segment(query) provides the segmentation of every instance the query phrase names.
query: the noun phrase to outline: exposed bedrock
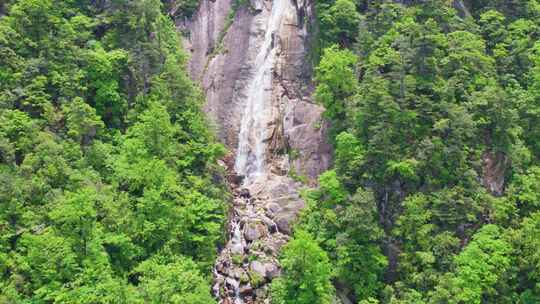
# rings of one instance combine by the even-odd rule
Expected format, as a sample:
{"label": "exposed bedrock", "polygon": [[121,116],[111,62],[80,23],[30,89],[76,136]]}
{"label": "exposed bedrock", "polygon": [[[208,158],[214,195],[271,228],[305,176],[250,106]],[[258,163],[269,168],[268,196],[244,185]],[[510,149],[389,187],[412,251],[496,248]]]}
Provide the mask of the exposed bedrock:
{"label": "exposed bedrock", "polygon": [[268,303],[269,282],[280,273],[278,259],[280,248],[288,241],[292,226],[304,204],[298,192],[302,185],[297,178],[313,184],[320,173],[330,167],[331,149],[326,140],[326,124],[321,116],[324,109],[312,101],[311,65],[309,58],[310,37],[308,31],[313,19],[313,2],[301,0],[251,0],[246,2],[234,0],[202,0],[199,9],[190,20],[178,21],[179,29],[186,34],[186,47],[191,54],[190,67],[191,77],[200,83],[207,99],[205,109],[213,123],[220,138],[234,154],[234,161],[226,161],[230,174],[230,179],[235,196],[228,229],[229,239],[218,258],[214,270],[214,293],[221,303]]}
{"label": "exposed bedrock", "polygon": [[[189,68],[193,79],[199,81],[207,97],[205,108],[215,126],[220,139],[235,153],[238,148],[240,128],[249,96],[250,84],[257,73],[257,56],[264,45],[267,34],[267,29],[271,24],[273,1],[251,0],[235,9],[233,5],[234,0],[202,0],[199,9],[191,20],[178,22],[181,30],[186,33],[185,45],[191,55]],[[312,23],[313,1],[295,0],[286,0],[277,27],[273,29],[271,47],[275,53],[275,57],[272,61],[271,83],[263,88],[271,106],[266,109],[262,116],[266,160],[265,165],[270,171],[285,175],[291,166],[296,174],[306,176],[312,181],[329,166],[331,159],[331,150],[326,141],[326,125],[321,116],[323,108],[312,101],[311,94],[312,90],[311,75],[312,71],[309,59],[309,48],[310,38],[308,30]]]}

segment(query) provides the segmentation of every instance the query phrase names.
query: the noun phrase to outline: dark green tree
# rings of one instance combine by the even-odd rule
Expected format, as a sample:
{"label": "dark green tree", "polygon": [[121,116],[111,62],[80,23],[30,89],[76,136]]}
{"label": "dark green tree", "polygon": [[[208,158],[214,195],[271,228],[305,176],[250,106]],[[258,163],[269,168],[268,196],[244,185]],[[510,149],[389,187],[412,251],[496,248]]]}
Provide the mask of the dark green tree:
{"label": "dark green tree", "polygon": [[289,242],[283,249],[282,255],[280,261],[283,273],[281,278],[275,280],[272,284],[272,302],[279,304],[306,304],[310,303],[317,304],[323,304],[330,303],[333,295],[333,288],[331,283],[332,271],[327,255],[317,244],[308,233],[301,231],[296,231],[294,239]]}

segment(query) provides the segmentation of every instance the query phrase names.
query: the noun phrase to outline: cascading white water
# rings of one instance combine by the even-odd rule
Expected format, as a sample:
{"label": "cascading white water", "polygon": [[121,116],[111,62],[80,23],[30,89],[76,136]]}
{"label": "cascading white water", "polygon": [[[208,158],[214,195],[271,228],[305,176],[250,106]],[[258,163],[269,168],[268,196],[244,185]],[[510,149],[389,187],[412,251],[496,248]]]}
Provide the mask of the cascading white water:
{"label": "cascading white water", "polygon": [[[244,248],[246,245],[246,243],[242,236],[242,231],[240,227],[239,217],[236,213],[234,219],[230,224],[230,231],[229,242],[228,246],[232,254],[240,255],[243,254]],[[231,304],[242,304],[244,303],[240,295],[239,282],[233,280],[231,284],[229,284],[228,288],[232,289],[233,296],[232,298],[234,302]],[[213,287],[213,291],[215,296],[220,299],[220,303],[222,303],[221,298],[221,285],[217,282]],[[219,281],[222,280],[226,285],[226,278],[221,274],[214,268],[213,272],[215,280]],[[228,278],[229,280],[232,278]]]}
{"label": "cascading white water", "polygon": [[[260,286],[260,277],[254,276],[252,267],[254,262],[249,260],[248,256],[263,257],[259,262],[265,268],[267,263],[276,267],[278,263],[274,248],[287,241],[289,237],[280,231],[275,221],[266,214],[267,210],[262,207],[265,202],[251,193],[251,187],[264,183],[273,175],[266,173],[266,142],[270,135],[275,117],[276,106],[272,97],[276,91],[273,87],[274,68],[279,58],[279,34],[285,24],[286,20],[290,21],[295,12],[291,0],[260,0],[267,7],[256,17],[252,28],[256,34],[250,37],[250,58],[248,63],[251,68],[250,76],[245,89],[244,109],[240,129],[234,169],[238,175],[244,176],[243,190],[248,190],[247,195],[241,190],[234,199],[234,209],[229,225],[229,241],[218,257],[214,271],[215,284],[213,290],[220,304],[266,303],[265,298],[268,290],[267,281],[261,282],[267,285]],[[253,231],[254,227],[260,227],[256,239],[246,237],[249,231]],[[266,290],[262,295],[255,293],[255,289]],[[262,273],[263,281],[271,277],[266,273]]]}
{"label": "cascading white water", "polygon": [[[243,241],[241,234],[240,223],[236,221],[232,223],[232,230],[231,235],[232,233],[231,241],[233,248],[236,246],[244,246],[245,241]],[[236,287],[234,291],[234,304],[243,304],[243,301],[240,296],[240,291],[238,287]]]}
{"label": "cascading white water", "polygon": [[235,168],[237,174],[245,176],[245,182],[249,183],[253,177],[263,174],[265,170],[265,163],[266,145],[265,140],[268,136],[267,125],[272,114],[272,70],[276,56],[276,45],[275,36],[279,30],[280,24],[288,7],[288,0],[273,0],[271,12],[270,16],[267,20],[264,40],[257,54],[253,65],[254,69],[254,73],[248,86],[245,107],[241,123],[238,147],[236,155]]}

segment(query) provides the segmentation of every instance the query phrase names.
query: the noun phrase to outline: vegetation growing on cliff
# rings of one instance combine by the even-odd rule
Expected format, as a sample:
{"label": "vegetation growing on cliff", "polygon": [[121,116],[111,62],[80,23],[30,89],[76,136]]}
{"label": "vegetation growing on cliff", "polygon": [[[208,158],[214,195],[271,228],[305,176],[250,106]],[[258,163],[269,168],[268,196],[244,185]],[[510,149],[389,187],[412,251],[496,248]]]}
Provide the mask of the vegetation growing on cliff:
{"label": "vegetation growing on cliff", "polygon": [[86,1],[12,0],[5,5],[0,24],[0,303],[213,303],[209,286],[210,268],[215,258],[216,246],[222,237],[225,209],[223,190],[215,163],[225,150],[215,142],[200,111],[202,96],[186,75],[186,59],[172,21],[162,13],[161,3],[156,0],[126,1]]}
{"label": "vegetation growing on cliff", "polygon": [[332,123],[330,138],[335,147],[335,167],[320,177],[320,188],[308,193],[308,206],[298,227],[309,233],[329,256],[333,271],[333,283],[353,300],[362,303],[540,303],[540,271],[538,267],[540,199],[540,90],[539,58],[540,4],[536,1],[454,1],[440,0],[418,1],[376,1],[325,0],[316,2],[320,33],[321,57],[316,70],[316,99],[326,107],[326,116]]}
{"label": "vegetation growing on cliff", "polygon": [[281,266],[284,270],[282,277],[275,280],[272,286],[272,303],[279,304],[327,304],[331,303],[333,290],[330,280],[332,273],[327,254],[317,244],[308,233],[301,231],[297,231],[294,240],[288,243],[283,249],[281,262]]}
{"label": "vegetation growing on cliff", "polygon": [[[335,148],[334,168],[320,176],[320,187],[305,194],[307,205],[290,243],[284,246],[281,261],[283,275],[272,283],[273,304],[331,303],[336,295],[361,304],[484,303],[540,303],[540,3],[536,0],[422,0],[320,0],[315,3],[319,33],[315,99],[326,107],[325,115],[332,125],[329,136]],[[0,303],[214,303],[210,290],[210,276],[225,219],[224,191],[216,161],[225,151],[215,141],[199,108],[203,97],[185,73],[186,55],[170,17],[184,18],[194,14],[198,0],[126,0],[104,1],[9,0],[0,2]],[[253,287],[264,278],[252,275]],[[240,255],[234,262],[244,263]]]}

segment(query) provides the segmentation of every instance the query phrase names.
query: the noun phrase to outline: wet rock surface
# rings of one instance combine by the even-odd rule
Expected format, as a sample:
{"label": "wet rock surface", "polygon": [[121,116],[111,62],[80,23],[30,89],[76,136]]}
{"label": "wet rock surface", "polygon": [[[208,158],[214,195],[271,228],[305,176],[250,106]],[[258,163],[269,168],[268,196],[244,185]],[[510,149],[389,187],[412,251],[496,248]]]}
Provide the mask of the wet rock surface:
{"label": "wet rock surface", "polygon": [[[289,239],[290,225],[286,230],[282,230],[276,220],[286,218],[290,221],[296,220],[299,210],[305,205],[298,193],[298,189],[301,185],[287,177],[272,175],[258,177],[248,186],[238,186],[232,190],[235,195],[233,212],[229,226],[229,240],[217,259],[214,274],[215,279],[213,289],[214,294],[220,299],[221,303],[237,304],[242,303],[269,303],[268,294],[271,280],[281,274],[278,260],[280,249]],[[269,216],[267,212],[271,208],[272,212]]]}
{"label": "wet rock surface", "polygon": [[[264,114],[258,119],[264,130],[257,130],[264,138],[268,171],[280,175],[287,175],[292,169],[298,175],[304,176],[313,183],[319,174],[329,167],[331,160],[331,147],[326,141],[327,125],[322,118],[323,107],[314,103],[311,97],[313,86],[311,80],[312,70],[309,57],[309,47],[312,39],[308,30],[313,19],[314,1],[298,0],[253,0],[234,9],[232,0],[201,0],[201,4],[191,20],[177,20],[178,29],[185,33],[184,46],[190,54],[189,68],[192,78],[200,84],[206,96],[205,110],[213,123],[220,139],[234,152],[238,149],[241,125],[250,95],[250,85],[257,75],[258,55],[265,46],[265,39],[270,27],[272,40],[269,45],[272,49],[271,83],[259,89],[264,91],[270,107],[265,108]],[[272,27],[273,12],[278,1],[281,12],[278,25]],[[235,13],[232,20],[227,17],[231,11]]]}
{"label": "wet rock surface", "polygon": [[483,167],[482,182],[488,191],[492,194],[496,196],[500,196],[504,194],[505,178],[505,174],[507,170],[510,166],[510,160],[504,153],[500,152],[491,152],[487,151],[482,155]]}
{"label": "wet rock surface", "polygon": [[234,0],[201,0],[199,9],[190,20],[177,20],[178,28],[185,34],[184,45],[191,56],[189,63],[191,77],[199,83],[206,96],[205,110],[214,124],[219,137],[232,153],[222,161],[230,173],[227,179],[234,192],[228,229],[228,241],[220,253],[215,265],[213,291],[221,304],[269,303],[269,284],[280,272],[278,258],[281,247],[289,240],[291,228],[304,204],[298,193],[301,184],[289,177],[293,173],[313,185],[318,175],[329,167],[331,156],[330,146],[326,141],[327,125],[321,117],[324,109],[312,101],[313,85],[311,81],[312,70],[309,58],[310,36],[307,31],[314,19],[314,0],[249,0],[239,6],[233,5]]}

